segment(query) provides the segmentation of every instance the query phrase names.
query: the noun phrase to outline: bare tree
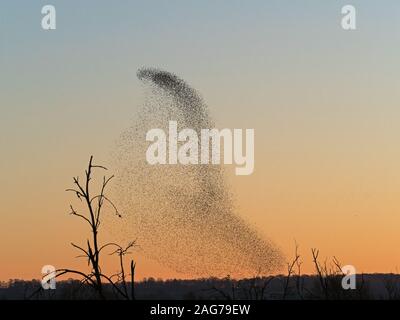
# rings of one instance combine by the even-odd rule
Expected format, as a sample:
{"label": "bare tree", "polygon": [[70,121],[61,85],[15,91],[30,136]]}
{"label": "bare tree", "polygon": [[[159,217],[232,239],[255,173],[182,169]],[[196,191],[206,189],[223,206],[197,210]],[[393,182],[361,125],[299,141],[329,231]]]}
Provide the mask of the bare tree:
{"label": "bare tree", "polygon": [[[73,177],[74,187],[66,190],[74,193],[79,200],[84,203],[85,213],[78,212],[71,204],[71,210],[70,214],[83,220],[89,225],[91,233],[91,240],[87,239],[86,248],[72,243],[70,244],[82,253],[79,257],[87,258],[88,264],[91,268],[90,273],[69,269],[60,269],[56,270],[56,277],[66,274],[74,274],[82,277],[82,284],[87,284],[93,287],[101,299],[106,299],[104,292],[103,281],[110,284],[118,297],[126,299],[134,299],[134,277],[135,263],[131,260],[131,287],[131,295],[128,294],[123,258],[135,244],[135,241],[131,242],[124,248],[119,244],[111,242],[100,245],[98,237],[99,230],[102,220],[102,214],[106,204],[111,207],[117,217],[122,218],[114,203],[105,195],[106,187],[114,176],[106,177],[104,175],[99,194],[91,194],[91,185],[93,170],[95,169],[108,170],[103,166],[93,164],[93,156],[91,156],[89,162],[88,167],[85,171],[85,179],[83,183],[79,182],[79,177]],[[118,254],[120,266],[120,272],[110,277],[101,272],[101,252],[108,247],[114,247],[115,251],[110,254]],[[111,279],[115,276],[118,277],[116,283]]]}
{"label": "bare tree", "polygon": [[368,298],[368,288],[365,284],[364,277],[365,276],[361,275],[356,283],[356,290],[344,289],[342,283],[343,277],[347,275],[343,270],[342,265],[336,257],[334,256],[331,263],[327,264],[327,259],[323,264],[318,261],[319,250],[315,249],[312,249],[313,260],[316,270],[317,276],[322,293],[324,298],[327,299],[339,300],[344,299],[363,299]]}
{"label": "bare tree", "polygon": [[287,263],[287,275],[284,279],[284,285],[282,299],[285,300],[287,296],[289,288],[290,281],[292,277],[295,273],[295,267],[297,267],[299,273],[300,271],[301,265],[300,256],[298,253],[298,245],[295,241],[295,255],[292,261],[292,262]]}
{"label": "bare tree", "polygon": [[311,250],[314,264],[319,282],[325,299],[329,299],[327,274],[327,270],[326,261],[325,262],[322,266],[318,260],[319,252],[316,248],[312,248]]}

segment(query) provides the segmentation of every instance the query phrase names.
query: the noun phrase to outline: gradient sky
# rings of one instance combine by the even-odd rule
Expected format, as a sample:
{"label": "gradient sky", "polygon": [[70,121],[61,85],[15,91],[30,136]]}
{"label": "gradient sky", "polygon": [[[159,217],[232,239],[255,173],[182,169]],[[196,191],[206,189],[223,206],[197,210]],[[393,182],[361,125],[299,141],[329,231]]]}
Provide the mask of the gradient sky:
{"label": "gradient sky", "polygon": [[[120,133],[130,125],[143,100],[143,89],[136,77],[136,70],[142,66],[157,67],[176,73],[200,91],[219,127],[238,128],[255,128],[255,171],[252,176],[228,176],[237,197],[238,212],[265,235],[274,240],[289,257],[297,240],[303,255],[305,272],[312,272],[310,247],[319,247],[322,257],[336,256],[342,263],[354,265],[359,272],[394,272],[400,264],[400,138],[400,63],[400,1],[351,1],[357,10],[357,31],[343,31],[340,25],[341,7],[350,1],[147,1],[8,1],[0,2],[0,145],[1,149],[0,218],[0,281],[12,278],[39,278],[42,265],[82,267],[83,263],[74,258],[77,254],[69,243],[86,241],[85,225],[67,214],[72,196],[63,191],[71,184],[71,177],[81,173],[91,153],[100,164],[110,164],[110,152]],[[176,273],[138,256],[138,276],[171,277]],[[57,9],[57,28],[54,32],[41,30],[41,6],[52,3]]]}

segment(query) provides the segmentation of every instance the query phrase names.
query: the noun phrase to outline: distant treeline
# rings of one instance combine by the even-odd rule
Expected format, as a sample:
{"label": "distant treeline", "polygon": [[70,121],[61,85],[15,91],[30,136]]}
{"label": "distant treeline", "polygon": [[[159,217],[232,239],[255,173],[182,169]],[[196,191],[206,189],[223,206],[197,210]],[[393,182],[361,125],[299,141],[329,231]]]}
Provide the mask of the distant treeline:
{"label": "distant treeline", "polygon": [[[228,277],[223,279],[211,278],[191,280],[158,280],[150,278],[135,283],[135,299],[162,299],[207,300],[237,300],[241,299],[250,300],[271,300],[294,299],[298,300],[323,299],[341,300],[346,299],[400,299],[400,275],[394,274],[364,274],[357,276],[357,288],[352,290],[344,290],[341,285],[341,276],[335,276],[328,278],[321,278],[315,275],[259,277],[248,279],[235,280]],[[77,280],[70,279],[57,282],[55,290],[41,290],[41,284],[39,280],[11,280],[7,282],[0,282],[0,300],[28,299],[35,300],[60,299],[64,300],[99,299],[96,291],[90,286]],[[107,299],[118,299],[115,289],[110,285],[105,284],[105,295]]]}

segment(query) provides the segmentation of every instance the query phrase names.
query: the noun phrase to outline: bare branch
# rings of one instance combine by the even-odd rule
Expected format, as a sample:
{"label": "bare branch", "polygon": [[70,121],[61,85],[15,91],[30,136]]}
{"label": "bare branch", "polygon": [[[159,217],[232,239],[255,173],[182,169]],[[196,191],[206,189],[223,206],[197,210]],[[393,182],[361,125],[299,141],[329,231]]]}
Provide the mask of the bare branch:
{"label": "bare branch", "polygon": [[92,222],[84,216],[76,212],[72,206],[71,204],[70,206],[71,210],[70,214],[81,218],[85,220],[85,221],[89,223],[90,226],[92,226]]}

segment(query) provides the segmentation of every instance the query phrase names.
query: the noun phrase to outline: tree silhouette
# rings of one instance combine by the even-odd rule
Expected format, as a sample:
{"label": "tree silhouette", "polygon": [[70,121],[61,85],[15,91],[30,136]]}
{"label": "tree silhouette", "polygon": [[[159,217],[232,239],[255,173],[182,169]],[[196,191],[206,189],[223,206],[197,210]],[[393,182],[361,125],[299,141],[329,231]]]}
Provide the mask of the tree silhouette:
{"label": "tree silhouette", "polygon": [[[114,204],[105,193],[107,186],[114,176],[106,177],[104,175],[99,194],[91,194],[91,185],[93,170],[95,169],[108,170],[103,166],[93,164],[93,156],[91,156],[89,162],[88,167],[85,171],[85,179],[83,183],[79,182],[79,177],[73,177],[74,187],[66,190],[74,193],[79,200],[84,203],[85,213],[78,212],[71,204],[71,210],[70,214],[80,218],[90,225],[91,240],[87,239],[86,248],[72,243],[70,244],[82,253],[79,257],[87,258],[88,264],[91,268],[90,273],[69,269],[59,269],[55,271],[55,278],[65,274],[74,274],[82,277],[82,285],[87,284],[93,287],[98,294],[100,299],[106,299],[103,286],[103,282],[110,283],[118,298],[129,299],[135,299],[134,294],[134,274],[136,264],[131,259],[131,289],[129,295],[123,260],[124,256],[130,253],[128,250],[135,246],[135,241],[131,242],[125,247],[113,242],[106,243],[102,245],[99,244],[98,236],[103,210],[106,203],[110,206],[118,218],[123,218]],[[100,262],[101,254],[106,247],[114,247],[115,251],[111,253],[119,256],[120,272],[111,276],[105,275],[102,271]],[[117,282],[111,279],[117,276]]]}

